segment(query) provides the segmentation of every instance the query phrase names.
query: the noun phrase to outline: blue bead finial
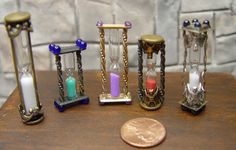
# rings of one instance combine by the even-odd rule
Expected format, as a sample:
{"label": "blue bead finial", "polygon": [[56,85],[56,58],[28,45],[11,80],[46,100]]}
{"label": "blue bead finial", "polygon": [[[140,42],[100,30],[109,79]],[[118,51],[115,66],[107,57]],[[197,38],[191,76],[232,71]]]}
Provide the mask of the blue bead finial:
{"label": "blue bead finial", "polygon": [[61,54],[60,53],[61,49],[60,46],[56,45],[55,46],[53,52],[55,55]]}
{"label": "blue bead finial", "polygon": [[132,26],[132,23],[129,21],[125,21],[125,23],[124,23],[127,28],[128,26],[129,30]]}
{"label": "blue bead finial", "polygon": [[203,23],[205,25],[209,27],[210,27],[210,23],[209,20],[204,20]]}
{"label": "blue bead finial", "polygon": [[80,49],[83,50],[85,50],[87,47],[87,43],[85,41],[81,41]]}
{"label": "blue bead finial", "polygon": [[183,27],[186,27],[190,25],[190,21],[189,20],[185,20],[183,23]]}
{"label": "blue bead finial", "polygon": [[49,47],[49,51],[53,51],[54,50],[56,45],[54,43],[50,43],[52,44],[49,44],[48,49]]}
{"label": "blue bead finial", "polygon": [[103,22],[101,21],[97,21],[96,26],[102,26],[103,24]]}
{"label": "blue bead finial", "polygon": [[79,40],[76,40],[76,44],[81,50],[85,50],[87,47],[87,43],[81,39],[77,39]]}
{"label": "blue bead finial", "polygon": [[194,27],[199,28],[201,27],[201,23],[197,21],[198,22],[194,22]]}
{"label": "blue bead finial", "polygon": [[79,48],[81,46],[79,46],[82,40],[83,39],[78,39],[76,40],[76,44]]}
{"label": "blue bead finial", "polygon": [[195,19],[192,20],[192,23],[199,22],[199,20],[195,18]]}

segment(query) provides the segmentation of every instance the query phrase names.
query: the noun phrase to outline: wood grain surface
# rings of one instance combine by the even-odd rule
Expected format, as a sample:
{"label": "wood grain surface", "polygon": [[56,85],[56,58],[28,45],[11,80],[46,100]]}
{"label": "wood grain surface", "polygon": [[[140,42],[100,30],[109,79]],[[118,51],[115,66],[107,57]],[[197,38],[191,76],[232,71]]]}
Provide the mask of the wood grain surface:
{"label": "wood grain surface", "polygon": [[84,75],[85,83],[85,92],[90,98],[90,105],[85,105],[77,106],[60,113],[55,109],[53,104],[54,98],[58,97],[58,89],[57,85],[56,72],[37,72],[37,77],[40,101],[43,105],[45,116],[45,120],[41,123],[37,125],[26,125],[22,123],[17,108],[19,101],[18,90],[14,91],[0,110],[0,150],[11,149],[26,150],[30,149],[39,150],[67,150],[78,149],[82,150],[91,149],[114,150],[125,149],[137,149],[125,143],[120,139],[120,128],[128,120],[139,117],[147,117],[155,119],[161,122],[165,127],[167,131],[167,138],[159,145],[150,149],[171,150],[175,149],[179,150],[186,149],[190,150],[197,149],[228,149],[236,150],[236,81],[231,75],[223,73],[208,73],[206,77],[207,102],[206,110],[199,115],[195,116],[181,110],[178,102],[182,97],[183,88],[181,85],[181,73],[166,73],[166,93],[164,105],[158,111],[147,111],[142,109],[138,104],[137,91],[137,73],[129,72],[129,89],[132,95],[133,105],[113,105],[99,106],[97,98],[101,90],[100,81],[100,73],[93,71],[86,71]]}

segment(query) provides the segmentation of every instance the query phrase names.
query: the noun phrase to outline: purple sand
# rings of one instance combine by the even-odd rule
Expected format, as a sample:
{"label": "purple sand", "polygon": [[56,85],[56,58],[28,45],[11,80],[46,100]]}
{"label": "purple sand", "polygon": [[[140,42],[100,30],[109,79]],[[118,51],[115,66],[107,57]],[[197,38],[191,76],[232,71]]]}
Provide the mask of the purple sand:
{"label": "purple sand", "polygon": [[110,73],[110,93],[112,97],[118,97],[120,94],[120,76],[114,73]]}

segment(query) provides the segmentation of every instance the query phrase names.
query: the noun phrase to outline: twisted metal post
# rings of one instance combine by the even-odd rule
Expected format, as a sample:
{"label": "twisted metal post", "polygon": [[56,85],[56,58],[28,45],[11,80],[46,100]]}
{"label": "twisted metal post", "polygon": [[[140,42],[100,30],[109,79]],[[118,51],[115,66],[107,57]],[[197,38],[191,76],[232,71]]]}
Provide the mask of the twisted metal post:
{"label": "twisted metal post", "polygon": [[106,66],[105,51],[105,46],[104,29],[102,28],[99,29],[100,41],[100,52],[101,58],[100,56],[101,68],[101,76],[102,94],[105,94],[106,92]]}
{"label": "twisted metal post", "polygon": [[161,64],[160,73],[160,77],[161,75],[160,81],[161,85],[160,83],[161,95],[163,96],[163,100],[164,100],[165,90],[165,45],[164,42],[161,46],[161,61],[160,66]]}
{"label": "twisted metal post", "polygon": [[127,45],[128,47],[127,40],[127,29],[125,29],[127,28],[123,29],[123,34],[122,32],[123,38],[123,55],[124,69],[123,73],[124,89],[124,94],[127,95],[128,91],[128,50]]}
{"label": "twisted metal post", "polygon": [[142,47],[141,43],[142,45],[142,40],[138,40],[138,93],[140,100],[143,100],[143,56]]}
{"label": "twisted metal post", "polygon": [[64,100],[64,93],[63,78],[62,69],[61,60],[61,56],[57,55],[55,55],[57,70],[58,85],[59,89],[59,101],[63,102]]}
{"label": "twisted metal post", "polygon": [[204,33],[206,37],[205,38],[204,51],[204,56],[203,60],[204,62],[204,68],[203,81],[203,86],[205,90],[205,83],[206,85],[205,79],[205,75],[207,70],[206,66],[207,62],[207,41],[208,37],[207,33]]}
{"label": "twisted metal post", "polygon": [[[187,62],[186,64],[187,56],[187,51],[188,41],[186,40],[188,40],[186,36],[186,31],[183,31],[184,46],[184,52],[183,67],[183,73],[187,72],[186,71],[186,66]],[[184,76],[185,78],[185,74],[183,74],[182,77],[182,85],[185,86],[186,85],[185,80]]]}
{"label": "twisted metal post", "polygon": [[82,64],[81,57],[81,51],[79,50],[80,51],[76,51],[77,64],[78,68],[78,79],[79,91],[80,95],[84,95],[84,89],[83,74]]}

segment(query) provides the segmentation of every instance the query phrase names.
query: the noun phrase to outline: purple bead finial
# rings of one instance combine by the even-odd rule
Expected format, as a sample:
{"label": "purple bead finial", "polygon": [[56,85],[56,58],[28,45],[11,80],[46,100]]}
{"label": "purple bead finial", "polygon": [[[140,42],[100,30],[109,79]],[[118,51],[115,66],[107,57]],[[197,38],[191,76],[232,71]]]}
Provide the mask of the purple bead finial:
{"label": "purple bead finial", "polygon": [[55,46],[53,52],[55,55],[61,54],[60,53],[61,49],[60,46],[56,45]]}
{"label": "purple bead finial", "polygon": [[85,50],[87,47],[87,43],[81,39],[77,39],[79,40],[76,40],[76,44],[80,49],[81,50]]}
{"label": "purple bead finial", "polygon": [[50,43],[52,44],[49,44],[48,49],[49,47],[49,51],[54,51],[56,45],[54,43]]}
{"label": "purple bead finial", "polygon": [[102,26],[103,24],[103,22],[101,21],[97,21],[96,26]]}
{"label": "purple bead finial", "polygon": [[124,23],[127,28],[128,26],[129,30],[132,26],[132,23],[129,21],[125,21],[125,23]]}

